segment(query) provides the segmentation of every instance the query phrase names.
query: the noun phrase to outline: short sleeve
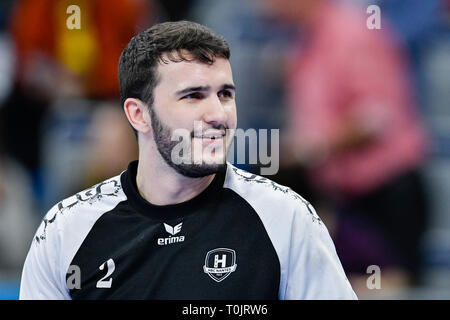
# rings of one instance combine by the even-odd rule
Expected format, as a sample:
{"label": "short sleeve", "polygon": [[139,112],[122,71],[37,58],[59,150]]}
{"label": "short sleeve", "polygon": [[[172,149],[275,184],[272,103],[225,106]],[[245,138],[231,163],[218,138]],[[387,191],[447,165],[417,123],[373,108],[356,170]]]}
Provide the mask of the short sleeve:
{"label": "short sleeve", "polygon": [[52,228],[51,232],[45,230],[49,222],[44,218],[33,240],[29,251],[26,258],[22,273],[19,300],[57,300],[70,299],[64,283],[61,280],[59,265],[59,252],[58,235],[57,228]]}
{"label": "short sleeve", "polygon": [[288,300],[311,299],[330,300],[339,299],[358,299],[352,288],[346,276],[335,249],[334,244],[325,225],[317,215],[313,207],[309,203],[305,202],[297,206],[292,226],[287,274],[287,284],[284,299]]}

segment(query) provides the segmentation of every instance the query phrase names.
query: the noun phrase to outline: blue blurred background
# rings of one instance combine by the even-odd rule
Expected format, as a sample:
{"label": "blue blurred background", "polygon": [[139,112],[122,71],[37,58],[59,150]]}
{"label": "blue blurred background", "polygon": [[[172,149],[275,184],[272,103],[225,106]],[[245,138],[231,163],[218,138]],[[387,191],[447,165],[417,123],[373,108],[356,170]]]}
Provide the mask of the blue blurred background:
{"label": "blue blurred background", "polygon": [[[158,22],[187,19],[205,24],[226,38],[231,48],[231,62],[237,90],[238,128],[280,129],[280,171],[269,178],[292,188],[312,203],[328,228],[349,279],[360,299],[450,299],[450,0],[444,0],[152,0],[1,0],[0,5],[0,299],[18,299],[21,270],[35,231],[44,214],[58,201],[124,170],[129,161],[137,158],[136,140],[120,107],[117,68],[120,53],[134,34]],[[81,9],[81,29],[67,29],[67,7],[74,4]],[[366,284],[370,264],[381,268],[381,289],[370,290]],[[381,29],[369,29],[366,25],[372,14],[366,10],[372,4],[380,7]],[[247,170],[258,172],[258,165],[241,165]]]}

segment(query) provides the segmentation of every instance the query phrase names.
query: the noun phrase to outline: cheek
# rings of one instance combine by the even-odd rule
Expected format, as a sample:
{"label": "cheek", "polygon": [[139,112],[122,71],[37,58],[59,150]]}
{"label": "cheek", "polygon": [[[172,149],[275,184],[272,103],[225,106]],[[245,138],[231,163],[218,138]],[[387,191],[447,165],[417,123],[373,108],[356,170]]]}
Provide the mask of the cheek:
{"label": "cheek", "polygon": [[181,107],[174,107],[165,109],[164,115],[160,117],[165,123],[173,129],[186,129],[192,131],[194,127],[194,122],[200,118],[198,117],[192,109],[185,108]]}
{"label": "cheek", "polygon": [[227,109],[228,119],[228,127],[231,129],[236,129],[237,123],[237,114],[236,107],[234,104],[233,107],[232,105],[228,111]]}

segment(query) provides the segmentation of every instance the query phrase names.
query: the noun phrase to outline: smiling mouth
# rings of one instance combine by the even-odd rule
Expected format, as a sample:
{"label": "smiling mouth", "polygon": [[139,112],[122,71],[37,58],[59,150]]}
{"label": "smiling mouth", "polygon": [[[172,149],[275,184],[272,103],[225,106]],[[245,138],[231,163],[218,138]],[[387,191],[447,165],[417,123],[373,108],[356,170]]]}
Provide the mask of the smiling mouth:
{"label": "smiling mouth", "polygon": [[220,132],[212,132],[204,134],[199,135],[195,135],[194,137],[199,139],[208,140],[216,140],[224,138],[226,135],[226,133],[224,132],[218,131]]}
{"label": "smiling mouth", "polygon": [[195,138],[206,140],[216,140],[221,139],[225,136],[219,135],[221,136],[196,136]]}
{"label": "smiling mouth", "polygon": [[214,146],[214,148],[222,148],[225,141],[225,135],[203,135],[201,136],[194,136],[195,139],[196,137],[204,147],[209,146]]}

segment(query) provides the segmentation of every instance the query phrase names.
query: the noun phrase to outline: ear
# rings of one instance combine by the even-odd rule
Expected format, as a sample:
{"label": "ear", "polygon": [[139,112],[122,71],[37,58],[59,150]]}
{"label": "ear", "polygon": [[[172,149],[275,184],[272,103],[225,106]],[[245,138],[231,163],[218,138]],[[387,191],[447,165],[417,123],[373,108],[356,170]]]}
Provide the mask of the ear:
{"label": "ear", "polygon": [[149,113],[147,104],[138,99],[134,98],[127,98],[124,103],[123,107],[128,120],[134,129],[138,132],[140,132],[145,134],[151,131],[151,126],[149,117]]}

